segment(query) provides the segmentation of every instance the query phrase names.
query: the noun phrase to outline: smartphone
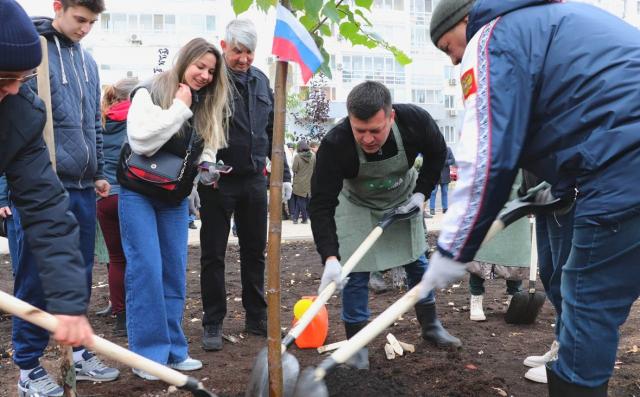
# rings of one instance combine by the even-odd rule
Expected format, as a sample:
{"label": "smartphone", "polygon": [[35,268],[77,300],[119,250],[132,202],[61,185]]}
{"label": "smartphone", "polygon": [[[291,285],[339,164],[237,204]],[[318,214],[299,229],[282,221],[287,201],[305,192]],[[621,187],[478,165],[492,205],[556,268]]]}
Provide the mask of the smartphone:
{"label": "smartphone", "polygon": [[233,168],[232,166],[222,164],[218,164],[210,162],[205,162],[200,163],[199,168],[204,169],[208,171],[212,171],[213,170],[218,172],[221,174],[227,174],[231,172]]}

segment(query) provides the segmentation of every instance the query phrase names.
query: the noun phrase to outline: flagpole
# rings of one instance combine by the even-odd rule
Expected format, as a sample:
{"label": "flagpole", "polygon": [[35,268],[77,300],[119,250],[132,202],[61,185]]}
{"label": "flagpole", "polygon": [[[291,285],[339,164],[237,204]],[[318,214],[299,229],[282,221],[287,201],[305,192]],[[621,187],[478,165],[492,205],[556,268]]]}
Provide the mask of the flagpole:
{"label": "flagpole", "polygon": [[[285,157],[284,152],[284,137],[286,109],[286,87],[288,62],[278,60],[276,66],[274,117],[274,122],[272,142],[269,211],[269,228],[267,253],[267,299],[268,321],[268,357],[269,397],[283,397],[283,379],[281,345],[280,310],[281,306],[280,261],[281,254],[282,206],[282,182]],[[285,7],[289,8],[289,0],[284,0],[280,3]]]}

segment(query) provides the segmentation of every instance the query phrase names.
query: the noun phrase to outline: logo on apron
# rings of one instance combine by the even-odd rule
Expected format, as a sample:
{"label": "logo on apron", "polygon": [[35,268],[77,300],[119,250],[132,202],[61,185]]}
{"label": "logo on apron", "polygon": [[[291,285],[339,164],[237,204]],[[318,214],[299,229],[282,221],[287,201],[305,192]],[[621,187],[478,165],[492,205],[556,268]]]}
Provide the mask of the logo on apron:
{"label": "logo on apron", "polygon": [[365,185],[369,191],[376,191],[383,190],[388,191],[396,189],[401,186],[404,181],[401,177],[397,179],[392,178],[380,179],[371,179],[366,181]]}

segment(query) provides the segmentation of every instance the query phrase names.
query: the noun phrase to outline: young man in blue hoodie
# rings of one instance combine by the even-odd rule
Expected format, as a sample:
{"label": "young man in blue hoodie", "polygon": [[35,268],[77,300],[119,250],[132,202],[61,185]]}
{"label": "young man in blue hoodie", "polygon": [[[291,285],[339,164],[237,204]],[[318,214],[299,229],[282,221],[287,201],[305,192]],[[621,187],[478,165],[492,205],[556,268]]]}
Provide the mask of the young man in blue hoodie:
{"label": "young man in blue hoodie", "polygon": [[[96,219],[96,193],[102,197],[108,196],[110,185],[103,177],[102,138],[100,104],[100,86],[97,66],[90,54],[83,50],[79,43],[90,31],[104,7],[104,0],[56,0],[53,4],[55,19],[38,18],[33,21],[39,34],[47,39],[48,49],[51,95],[57,174],[69,196],[69,209],[78,221],[80,244],[85,270],[87,290],[87,303],[90,296],[94,250]],[[25,238],[22,212],[11,202],[12,226],[9,231],[9,237],[16,252],[11,252],[16,267],[14,293],[20,298],[36,306],[44,307],[43,287],[38,276],[36,261],[29,243]],[[13,325],[14,362],[21,368],[21,380],[27,379],[32,370],[39,368],[39,360],[48,344],[49,336],[46,331],[26,322],[16,318]],[[107,367],[92,353],[80,346],[73,349],[77,380],[102,381],[116,380],[120,372],[116,369]],[[26,84],[33,90],[37,92],[37,85],[34,78]],[[57,393],[40,395],[62,395]]]}
{"label": "young man in blue hoodie", "polygon": [[601,9],[581,3],[537,0],[442,0],[434,11],[430,27],[432,42],[457,64],[461,64],[461,79],[465,108],[464,123],[456,156],[459,169],[459,179],[439,237],[438,246],[422,284],[423,292],[460,278],[465,272],[464,263],[472,259],[493,220],[505,202],[518,168],[522,167],[552,184],[554,197],[571,196],[577,190],[571,251],[562,271],[561,286],[562,304],[557,359],[546,366],[550,397],[607,396],[608,381],[613,371],[619,337],[618,332],[640,292],[640,184],[634,182],[640,163],[640,30]]}

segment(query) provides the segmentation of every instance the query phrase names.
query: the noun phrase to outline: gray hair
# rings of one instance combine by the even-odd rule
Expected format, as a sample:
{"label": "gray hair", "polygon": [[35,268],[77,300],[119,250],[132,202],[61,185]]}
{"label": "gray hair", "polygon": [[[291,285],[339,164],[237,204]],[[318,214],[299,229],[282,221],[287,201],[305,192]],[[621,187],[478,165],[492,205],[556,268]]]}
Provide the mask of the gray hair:
{"label": "gray hair", "polygon": [[252,21],[248,19],[234,19],[226,27],[226,32],[225,41],[230,45],[239,44],[254,52],[257,45],[257,35],[255,27]]}

